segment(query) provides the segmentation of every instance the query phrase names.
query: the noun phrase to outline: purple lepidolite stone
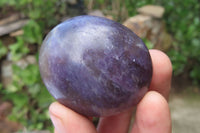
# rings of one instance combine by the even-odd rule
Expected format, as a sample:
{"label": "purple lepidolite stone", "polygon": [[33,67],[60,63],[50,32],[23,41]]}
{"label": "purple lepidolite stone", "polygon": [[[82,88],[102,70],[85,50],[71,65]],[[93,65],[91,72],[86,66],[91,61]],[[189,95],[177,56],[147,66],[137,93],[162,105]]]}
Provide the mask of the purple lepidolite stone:
{"label": "purple lepidolite stone", "polygon": [[128,109],[136,105],[142,98],[147,91],[152,77],[152,64],[149,52],[142,40],[130,30],[118,23],[104,18],[89,16],[79,16],[68,20],[58,25],[49,33],[44,41],[40,50],[39,61],[40,70],[43,81],[45,85],[54,98],[64,105],[83,115],[90,116],[106,116],[113,115]]}

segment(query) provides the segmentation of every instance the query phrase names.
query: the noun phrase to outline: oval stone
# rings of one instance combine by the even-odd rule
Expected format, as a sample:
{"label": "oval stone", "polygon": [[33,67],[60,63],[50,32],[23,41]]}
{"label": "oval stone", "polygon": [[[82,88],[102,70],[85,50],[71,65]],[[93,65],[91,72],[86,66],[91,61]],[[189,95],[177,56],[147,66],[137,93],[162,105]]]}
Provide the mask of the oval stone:
{"label": "oval stone", "polygon": [[47,36],[43,42],[40,50],[39,61],[40,72],[44,83],[46,87],[53,97],[62,104],[81,114],[88,116],[108,116],[116,114],[128,109],[138,104],[147,91],[151,81],[152,75],[152,64],[149,52],[142,40],[133,32],[124,26],[116,22],[104,18],[85,15],[87,16],[78,16],[61,23],[54,28]]}

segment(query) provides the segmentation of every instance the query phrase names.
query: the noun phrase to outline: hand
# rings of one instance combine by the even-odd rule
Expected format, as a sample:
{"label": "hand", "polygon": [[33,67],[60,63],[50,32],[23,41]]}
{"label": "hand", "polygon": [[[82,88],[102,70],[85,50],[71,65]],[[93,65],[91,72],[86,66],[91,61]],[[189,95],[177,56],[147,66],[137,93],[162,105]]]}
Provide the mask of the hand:
{"label": "hand", "polygon": [[[136,117],[131,129],[131,133],[171,133],[171,120],[170,113],[167,101],[168,100],[171,84],[172,68],[171,63],[169,59],[165,54],[160,51],[156,50],[150,50],[153,66],[153,74],[152,81],[150,86],[150,90],[143,98],[137,106],[136,113]],[[120,114],[113,116],[102,118],[101,117],[97,129],[94,126],[92,122],[89,118],[85,117],[62,105],[57,102],[52,103],[49,109],[51,119],[55,127],[55,133],[114,133],[127,133],[129,129],[130,122],[133,110],[129,110]]]}

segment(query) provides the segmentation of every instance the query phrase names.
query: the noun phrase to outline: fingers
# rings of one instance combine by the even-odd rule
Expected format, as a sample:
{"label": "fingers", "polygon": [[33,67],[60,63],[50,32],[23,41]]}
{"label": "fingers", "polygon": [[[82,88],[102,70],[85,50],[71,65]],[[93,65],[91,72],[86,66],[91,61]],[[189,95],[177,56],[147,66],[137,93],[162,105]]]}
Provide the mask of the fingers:
{"label": "fingers", "polygon": [[168,100],[169,96],[169,94],[171,86],[172,68],[171,62],[167,55],[162,52],[158,50],[150,50],[150,54],[152,59],[153,70],[153,74],[152,79],[150,86],[150,90],[153,90],[159,92],[161,94]]}
{"label": "fingers", "polygon": [[117,115],[112,116],[103,118],[100,119],[97,130],[98,132],[99,133],[127,133],[129,128],[129,125],[132,114],[132,110],[128,110],[128,111],[123,112]]}
{"label": "fingers", "polygon": [[64,106],[57,102],[55,102],[51,104],[49,108],[49,111],[52,122],[55,128],[55,133],[96,133],[96,130],[92,122],[87,118],[79,114]]}
{"label": "fingers", "polygon": [[136,112],[136,117],[135,122],[132,129],[131,133],[171,133],[171,120],[170,113],[169,109],[168,104],[165,98],[158,93],[154,91],[149,91],[138,105]]}

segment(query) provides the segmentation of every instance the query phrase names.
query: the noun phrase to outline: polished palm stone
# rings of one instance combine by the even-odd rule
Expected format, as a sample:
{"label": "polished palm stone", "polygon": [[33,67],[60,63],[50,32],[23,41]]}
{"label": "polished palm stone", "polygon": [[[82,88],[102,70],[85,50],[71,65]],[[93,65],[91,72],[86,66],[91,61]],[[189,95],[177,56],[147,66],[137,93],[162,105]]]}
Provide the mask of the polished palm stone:
{"label": "polished palm stone", "polygon": [[91,16],[79,16],[68,20],[58,25],[48,34],[43,43],[40,50],[39,60],[40,72],[44,83],[49,92],[52,94],[54,98],[62,104],[81,114],[88,116],[108,116],[116,114],[126,110],[136,105],[140,101],[147,91],[152,78],[152,65],[149,52],[142,40],[133,32],[122,25],[118,23],[104,18]]}

